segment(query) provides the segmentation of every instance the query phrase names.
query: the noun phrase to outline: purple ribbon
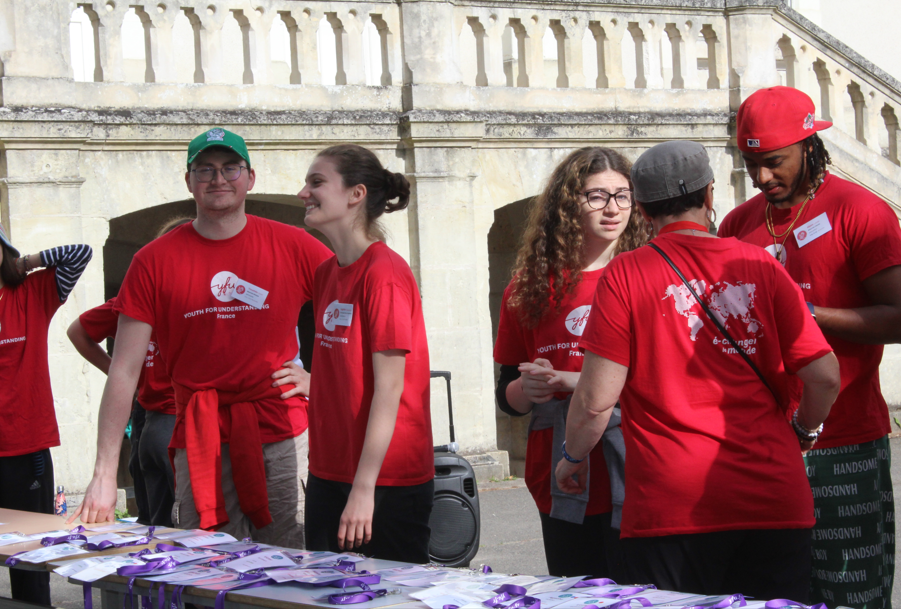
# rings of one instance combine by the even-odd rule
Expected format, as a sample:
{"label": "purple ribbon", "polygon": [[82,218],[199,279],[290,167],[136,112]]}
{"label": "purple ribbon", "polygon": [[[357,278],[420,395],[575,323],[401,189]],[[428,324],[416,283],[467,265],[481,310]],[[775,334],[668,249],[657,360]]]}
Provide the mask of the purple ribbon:
{"label": "purple ribbon", "polygon": [[[740,607],[746,606],[747,602],[742,594],[734,594],[714,604],[693,605],[685,608],[688,609],[726,609],[731,607],[734,603],[738,602]],[[794,602],[793,605],[798,606]]]}
{"label": "purple ribbon", "polygon": [[617,585],[616,582],[611,579],[607,578],[596,578],[594,579],[583,580],[576,583],[572,588],[577,588],[594,587],[608,585]]}
{"label": "purple ribbon", "polygon": [[85,544],[85,548],[92,551],[101,551],[111,547],[124,547],[147,544],[151,539],[147,537],[142,537],[133,541],[123,542],[118,542],[110,540],[106,540],[102,541],[98,544],[94,544],[89,542]]}
{"label": "purple ribbon", "polygon": [[[239,585],[229,589],[220,591],[216,596],[215,605],[215,609],[224,609],[225,597],[228,592],[241,589],[248,589],[268,585],[274,581],[264,574],[253,574],[245,573],[238,576],[240,580],[248,580],[246,584]],[[254,577],[254,581],[249,581]]]}
{"label": "purple ribbon", "polygon": [[41,544],[46,547],[68,542],[71,541],[86,541],[87,537],[79,534],[85,531],[83,526],[80,525],[69,531],[67,535],[56,537],[46,537],[41,539]]}
{"label": "purple ribbon", "polygon": [[624,597],[633,596],[647,590],[656,590],[656,587],[652,584],[647,585],[627,587],[619,591],[607,593],[608,594],[599,595],[603,598],[619,599]]}
{"label": "purple ribbon", "polygon": [[641,606],[645,607],[649,607],[653,605],[647,598],[641,597],[636,597],[629,599],[625,599],[612,605],[606,607],[605,609],[629,609],[633,601],[639,602]]}
{"label": "purple ribbon", "polygon": [[388,594],[387,590],[382,589],[377,591],[365,590],[357,593],[345,594],[332,594],[327,597],[328,603],[335,605],[344,605],[361,603],[370,601],[374,599]]}
{"label": "purple ribbon", "polygon": [[810,606],[794,601],[786,599],[774,599],[766,602],[765,607],[767,609],[827,609],[825,603],[820,603]]}
{"label": "purple ribbon", "polygon": [[483,574],[487,574],[492,573],[492,569],[489,565],[485,564],[481,566],[481,571]]}
{"label": "purple ribbon", "polygon": [[27,552],[25,551],[21,551],[17,553],[8,557],[5,562],[5,565],[12,567],[19,563],[21,561],[17,557]]}
{"label": "purple ribbon", "polygon": [[93,609],[92,588],[91,583],[83,583],[83,593],[84,609]]}
{"label": "purple ribbon", "polygon": [[[540,609],[540,600],[534,597],[526,596],[527,590],[523,587],[515,585],[506,584],[494,590],[498,595],[482,603],[483,605],[490,608],[505,609],[517,609],[521,608]],[[517,597],[522,597],[507,605],[503,604]]]}

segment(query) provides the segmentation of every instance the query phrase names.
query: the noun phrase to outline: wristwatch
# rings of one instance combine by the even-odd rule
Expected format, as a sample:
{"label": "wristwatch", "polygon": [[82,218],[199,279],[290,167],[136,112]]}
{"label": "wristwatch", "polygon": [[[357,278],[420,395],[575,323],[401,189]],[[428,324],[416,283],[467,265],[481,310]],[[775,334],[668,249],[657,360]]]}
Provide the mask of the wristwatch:
{"label": "wristwatch", "polygon": [[809,302],[805,302],[811,315],[814,320],[816,320],[815,308],[813,304]]}

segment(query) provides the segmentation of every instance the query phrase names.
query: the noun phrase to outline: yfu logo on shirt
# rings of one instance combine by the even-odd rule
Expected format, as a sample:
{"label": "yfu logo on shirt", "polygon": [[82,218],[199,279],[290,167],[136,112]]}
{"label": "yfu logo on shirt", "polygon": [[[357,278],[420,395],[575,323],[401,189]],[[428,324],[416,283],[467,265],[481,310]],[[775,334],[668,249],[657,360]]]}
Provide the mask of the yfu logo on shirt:
{"label": "yfu logo on shirt", "polygon": [[580,336],[583,334],[591,308],[591,305],[585,305],[576,308],[567,315],[565,322],[565,326],[567,331],[576,336]]}
{"label": "yfu logo on shirt", "polygon": [[350,326],[352,321],[353,313],[353,305],[339,302],[338,300],[335,300],[328,305],[323,316],[323,324],[327,330],[332,331],[338,326]]}
{"label": "yfu logo on shirt", "polygon": [[213,296],[222,302],[229,302],[236,299],[258,309],[262,309],[269,292],[237,277],[234,273],[227,271],[222,271],[213,276],[210,286]]}

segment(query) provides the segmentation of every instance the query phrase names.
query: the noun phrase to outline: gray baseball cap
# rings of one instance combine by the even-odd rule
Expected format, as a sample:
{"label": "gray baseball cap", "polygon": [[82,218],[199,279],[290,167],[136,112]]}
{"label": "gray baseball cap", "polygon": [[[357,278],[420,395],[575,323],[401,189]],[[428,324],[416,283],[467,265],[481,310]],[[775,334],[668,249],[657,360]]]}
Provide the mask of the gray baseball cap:
{"label": "gray baseball cap", "polygon": [[707,152],[703,145],[690,141],[669,141],[657,145],[644,152],[633,165],[631,171],[631,178],[635,200],[642,203],[652,203],[678,197],[702,189],[714,179]]}
{"label": "gray baseball cap", "polygon": [[16,258],[20,257],[20,253],[11,243],[1,223],[0,226],[0,241],[5,245],[12,250]]}

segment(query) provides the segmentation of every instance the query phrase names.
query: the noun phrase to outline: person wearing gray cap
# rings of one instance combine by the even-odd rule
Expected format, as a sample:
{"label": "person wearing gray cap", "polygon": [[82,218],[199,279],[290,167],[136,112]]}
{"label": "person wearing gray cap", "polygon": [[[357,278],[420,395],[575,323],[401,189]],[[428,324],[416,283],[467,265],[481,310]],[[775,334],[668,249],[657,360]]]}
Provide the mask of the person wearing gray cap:
{"label": "person wearing gray cap", "polygon": [[[556,481],[563,491],[578,493],[586,474],[582,460],[600,438],[615,403],[620,399],[627,463],[621,536],[626,572],[630,581],[650,582],[664,589],[706,594],[741,593],[763,599],[788,598],[805,603],[809,592],[813,501],[802,461],[802,450],[810,449],[839,389],[839,370],[832,350],[809,315],[799,289],[779,264],[762,250],[733,239],[719,239],[708,232],[713,219],[713,175],[704,146],[688,141],[661,143],[642,154],[631,171],[635,201],[653,239],[648,246],[615,257],[599,282],[595,303],[603,303],[602,314],[590,316],[580,344],[585,351],[583,369],[570,406],[563,456],[556,469]],[[789,424],[785,411],[792,373],[802,379],[804,390],[797,418]]]}
{"label": "person wearing gray cap", "polygon": [[[69,245],[21,256],[0,225],[0,388],[0,492],[0,508],[52,514],[54,506],[54,476],[50,448],[61,445],[51,388],[48,358],[48,329],[53,316],[66,300],[92,257],[92,249],[86,245]],[[11,591],[13,599],[50,605],[49,574],[10,568]]]}

